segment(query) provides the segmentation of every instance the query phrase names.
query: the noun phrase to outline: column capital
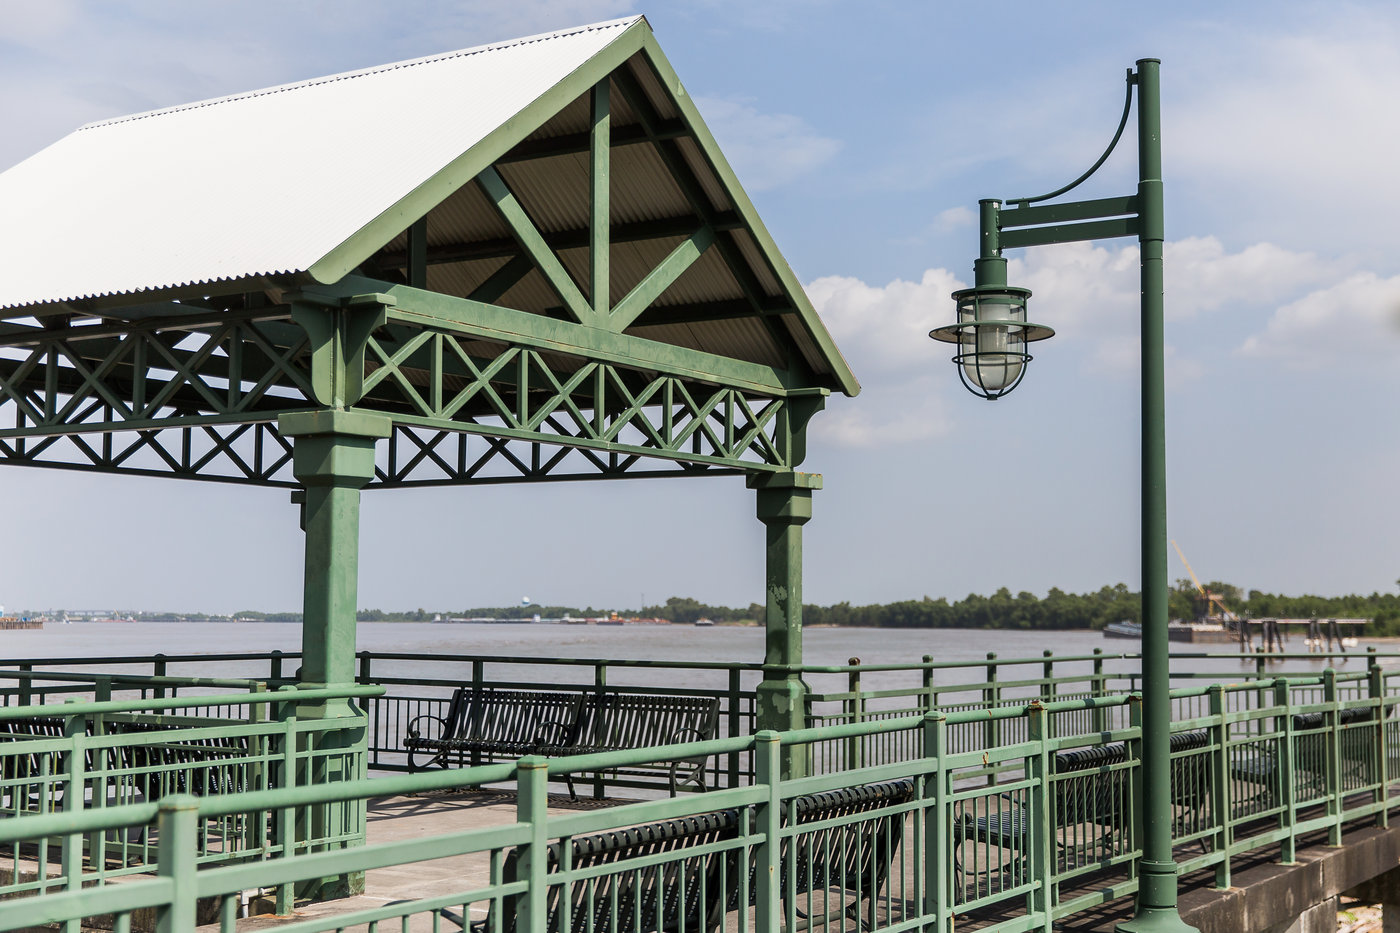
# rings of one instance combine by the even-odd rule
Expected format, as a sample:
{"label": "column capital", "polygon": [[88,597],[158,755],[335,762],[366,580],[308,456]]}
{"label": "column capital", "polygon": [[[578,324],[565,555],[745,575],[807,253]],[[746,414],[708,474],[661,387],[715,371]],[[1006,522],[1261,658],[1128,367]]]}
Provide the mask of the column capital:
{"label": "column capital", "polygon": [[812,518],[811,492],[822,487],[822,475],[792,472],[749,477],[748,485],[757,491],[757,518],[768,525],[803,525]]}
{"label": "column capital", "polygon": [[285,413],[279,417],[279,433],[295,439],[293,463],[294,476],[305,486],[337,486],[361,488],[374,477],[376,441],[391,436],[392,420],[383,415],[334,409]]}
{"label": "column capital", "polygon": [[746,478],[746,485],[752,489],[799,489],[814,490],[823,488],[823,474],[790,471],[774,473],[749,473]]}
{"label": "column capital", "polygon": [[278,432],[285,437],[328,435],[343,435],[379,439],[389,438],[392,430],[392,420],[387,416],[375,413],[338,409],[319,409],[284,413],[278,417]]}

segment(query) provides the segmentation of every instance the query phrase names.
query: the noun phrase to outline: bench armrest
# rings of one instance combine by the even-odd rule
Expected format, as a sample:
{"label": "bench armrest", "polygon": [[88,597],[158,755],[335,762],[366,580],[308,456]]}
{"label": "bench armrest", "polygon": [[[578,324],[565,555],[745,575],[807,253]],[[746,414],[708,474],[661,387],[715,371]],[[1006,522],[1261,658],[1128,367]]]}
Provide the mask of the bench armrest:
{"label": "bench armrest", "polygon": [[419,738],[421,735],[418,724],[423,721],[436,721],[439,725],[439,738],[449,738],[444,734],[447,727],[447,721],[442,717],[436,716],[429,714],[421,714],[411,719],[407,727],[406,733],[409,738]]}
{"label": "bench armrest", "polygon": [[532,743],[537,746],[566,746],[577,743],[570,741],[570,734],[576,724],[572,722],[546,721],[538,725]]}

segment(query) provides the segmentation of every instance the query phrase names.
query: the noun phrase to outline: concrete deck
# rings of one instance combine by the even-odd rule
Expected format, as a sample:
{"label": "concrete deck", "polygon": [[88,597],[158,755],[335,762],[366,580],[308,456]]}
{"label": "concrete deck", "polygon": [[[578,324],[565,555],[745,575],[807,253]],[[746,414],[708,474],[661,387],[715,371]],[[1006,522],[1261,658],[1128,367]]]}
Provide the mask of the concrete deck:
{"label": "concrete deck", "polygon": [[[241,933],[272,929],[292,921],[312,920],[383,907],[392,903],[484,887],[489,883],[489,861],[483,853],[378,869],[367,873],[364,895],[300,906],[292,917],[263,914],[238,921],[236,929]],[[368,803],[367,836],[368,843],[386,843],[512,823],[516,814],[514,793],[486,791],[431,792],[420,795],[371,799]],[[550,816],[634,802],[624,799],[572,801],[567,795],[549,796]],[[431,933],[433,926],[430,916],[413,917],[406,933]],[[484,920],[485,908],[481,908],[466,919]],[[218,931],[218,923],[197,928],[202,931]],[[346,932],[365,929],[350,926]]]}

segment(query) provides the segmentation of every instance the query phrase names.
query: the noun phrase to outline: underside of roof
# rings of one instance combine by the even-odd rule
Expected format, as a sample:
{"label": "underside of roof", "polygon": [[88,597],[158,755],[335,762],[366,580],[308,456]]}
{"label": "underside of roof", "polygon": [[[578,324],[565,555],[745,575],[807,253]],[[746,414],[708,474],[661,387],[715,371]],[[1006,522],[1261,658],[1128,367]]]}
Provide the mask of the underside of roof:
{"label": "underside of roof", "polygon": [[[296,289],[334,284],[350,274],[567,321],[580,319],[563,290],[587,295],[598,268],[593,254],[597,163],[590,161],[599,90],[608,107],[606,308],[645,292],[645,308],[616,325],[622,334],[799,374],[791,382],[856,394],[859,387],[641,19],[631,18],[89,125],[1,175],[0,304],[14,324],[77,326],[199,310],[243,311],[280,304]],[[698,252],[651,291],[644,287],[689,241]],[[522,239],[522,231],[537,233],[554,258],[544,262]],[[502,189],[526,218],[513,220],[502,208]],[[556,261],[568,276],[564,285],[546,266]]]}

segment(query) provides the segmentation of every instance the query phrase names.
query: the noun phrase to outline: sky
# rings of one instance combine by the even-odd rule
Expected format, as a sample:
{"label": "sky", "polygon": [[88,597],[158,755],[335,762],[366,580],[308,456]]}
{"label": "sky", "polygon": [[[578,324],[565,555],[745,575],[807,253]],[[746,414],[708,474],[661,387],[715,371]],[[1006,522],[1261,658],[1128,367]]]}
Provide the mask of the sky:
{"label": "sky", "polygon": [[[1269,592],[1336,594],[1391,590],[1399,577],[1400,252],[1392,227],[1400,202],[1393,164],[1400,137],[1400,7],[1390,3],[895,2],[891,0],[697,0],[643,4],[621,0],[204,0],[0,0],[0,169],[16,163],[88,121],[642,12],[864,387],[857,399],[835,398],[814,421],[806,470],[825,476],[805,538],[805,601],[867,603],[983,592],[1140,586],[1137,244],[1123,240],[1009,251],[1011,283],[1031,288],[1030,318],[1054,327],[1015,393],[991,404],[963,390],[946,348],[924,335],[952,318],[951,290],[971,284],[979,198],[1032,196],[1072,180],[1103,151],[1122,109],[1125,70],[1141,57],[1161,58],[1167,243],[1165,248],[1169,531],[1202,577]],[[719,478],[374,492],[363,497],[360,606],[452,609],[518,602],[624,608],[679,595],[743,606],[762,597],[762,530],[741,479]],[[299,608],[303,543],[285,491],[15,468],[0,473],[0,602],[12,607],[119,607],[221,612]],[[1074,197],[1128,195],[1136,188],[1135,142],[1130,131],[1114,156]],[[1171,579],[1187,575],[1173,553]]]}

